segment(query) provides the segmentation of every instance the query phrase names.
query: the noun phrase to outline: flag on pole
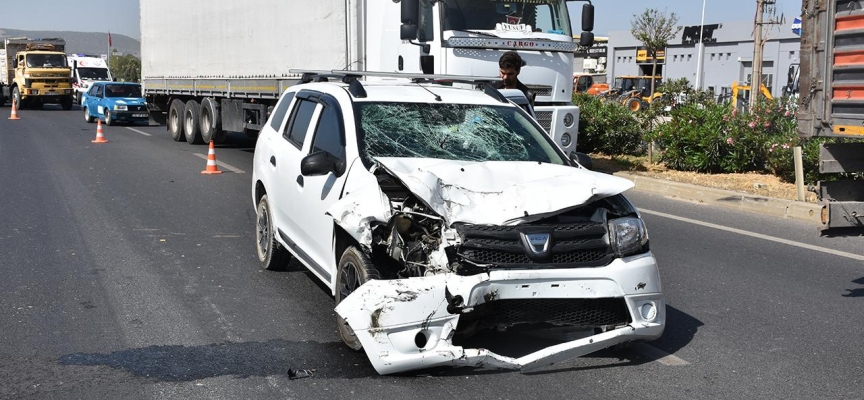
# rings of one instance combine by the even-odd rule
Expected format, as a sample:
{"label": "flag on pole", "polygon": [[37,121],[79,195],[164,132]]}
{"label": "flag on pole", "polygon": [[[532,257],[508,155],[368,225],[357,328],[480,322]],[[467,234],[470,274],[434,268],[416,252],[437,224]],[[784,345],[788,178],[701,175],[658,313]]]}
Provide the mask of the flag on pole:
{"label": "flag on pole", "polygon": [[112,45],[112,40],[111,35],[109,30],[108,35],[108,41],[109,49]]}

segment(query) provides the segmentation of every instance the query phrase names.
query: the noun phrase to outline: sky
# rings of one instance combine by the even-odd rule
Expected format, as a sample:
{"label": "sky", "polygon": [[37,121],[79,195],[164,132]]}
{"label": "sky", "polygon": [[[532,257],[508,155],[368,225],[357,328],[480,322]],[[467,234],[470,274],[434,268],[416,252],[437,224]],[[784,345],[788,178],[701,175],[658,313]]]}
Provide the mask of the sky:
{"label": "sky", "polygon": [[[37,1],[17,0],[0,0],[0,28],[28,30],[42,30],[94,32],[115,32],[140,40],[138,0],[117,0],[111,1],[99,0],[41,0]],[[669,13],[677,13],[681,25],[700,25],[703,1],[695,0],[592,0],[595,7],[595,35],[604,36],[610,31],[629,30],[634,14],[640,14],[645,8],[656,8]],[[744,21],[753,21],[757,0],[704,0],[706,5],[705,24]],[[800,13],[801,0],[776,0],[777,15],[784,14],[788,23]],[[570,7],[575,32],[580,31],[580,15],[582,2],[573,2]],[[281,0],[286,1],[315,1],[311,0]],[[176,0],[181,1],[208,1],[204,0]],[[386,0],[366,0],[371,1],[390,1]]]}

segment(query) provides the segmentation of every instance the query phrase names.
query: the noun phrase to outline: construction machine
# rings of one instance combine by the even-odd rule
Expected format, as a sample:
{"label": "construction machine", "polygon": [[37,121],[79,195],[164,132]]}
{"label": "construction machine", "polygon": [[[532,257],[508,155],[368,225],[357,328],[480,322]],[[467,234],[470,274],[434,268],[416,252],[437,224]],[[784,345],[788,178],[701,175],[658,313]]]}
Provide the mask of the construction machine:
{"label": "construction machine", "polygon": [[656,99],[662,97],[662,94],[656,90],[662,85],[662,76],[653,76],[655,93],[651,93],[652,76],[620,76],[615,78],[613,88],[608,91],[601,94],[605,99],[614,101],[620,103],[633,112],[637,112],[647,107]]}
{"label": "construction machine", "polygon": [[601,74],[579,73],[574,73],[573,77],[574,89],[574,93],[585,93],[593,95],[598,95],[603,92],[609,90],[609,85],[606,81],[606,74]]}
{"label": "construction machine", "polygon": [[[749,103],[749,99],[751,87],[749,83],[745,83],[739,84],[738,81],[733,81],[731,88],[731,93],[729,97],[733,108],[737,110],[739,102],[744,107]],[[764,84],[760,84],[760,93],[768,100],[773,100],[773,97],[771,93]]]}

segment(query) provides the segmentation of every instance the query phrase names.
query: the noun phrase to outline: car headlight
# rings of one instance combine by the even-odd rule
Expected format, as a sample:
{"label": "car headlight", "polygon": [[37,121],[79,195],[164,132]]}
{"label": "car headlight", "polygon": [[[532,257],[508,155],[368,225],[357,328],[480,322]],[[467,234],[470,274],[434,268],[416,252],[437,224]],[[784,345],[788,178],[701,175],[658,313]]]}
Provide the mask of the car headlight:
{"label": "car headlight", "polygon": [[116,111],[127,111],[128,109],[129,108],[125,105],[114,105],[113,109]]}
{"label": "car headlight", "polygon": [[609,229],[610,243],[616,256],[621,257],[641,253],[648,242],[647,230],[641,218],[631,217],[620,218],[609,220]]}
{"label": "car headlight", "polygon": [[569,128],[570,127],[573,125],[574,121],[574,117],[572,113],[566,113],[563,120],[565,126]]}
{"label": "car headlight", "polygon": [[560,139],[562,147],[566,147],[570,145],[572,141],[572,138],[570,134],[565,132],[566,133],[563,133]]}

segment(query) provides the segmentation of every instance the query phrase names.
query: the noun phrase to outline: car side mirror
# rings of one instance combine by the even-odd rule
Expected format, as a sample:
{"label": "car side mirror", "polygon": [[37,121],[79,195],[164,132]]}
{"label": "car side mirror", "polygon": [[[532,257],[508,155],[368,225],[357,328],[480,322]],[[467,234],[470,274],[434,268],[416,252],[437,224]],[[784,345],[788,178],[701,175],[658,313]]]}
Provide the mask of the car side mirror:
{"label": "car side mirror", "polygon": [[575,163],[576,163],[589,170],[593,169],[593,161],[590,156],[584,153],[574,151],[570,153],[570,160]]}
{"label": "car side mirror", "polygon": [[345,167],[344,162],[341,160],[334,159],[334,157],[325,151],[318,151],[304,157],[301,161],[301,174],[304,176],[318,176],[325,175],[332,172],[337,175],[341,175],[344,171]]}

